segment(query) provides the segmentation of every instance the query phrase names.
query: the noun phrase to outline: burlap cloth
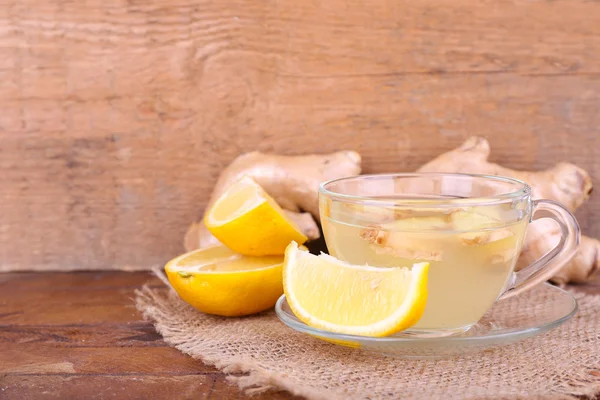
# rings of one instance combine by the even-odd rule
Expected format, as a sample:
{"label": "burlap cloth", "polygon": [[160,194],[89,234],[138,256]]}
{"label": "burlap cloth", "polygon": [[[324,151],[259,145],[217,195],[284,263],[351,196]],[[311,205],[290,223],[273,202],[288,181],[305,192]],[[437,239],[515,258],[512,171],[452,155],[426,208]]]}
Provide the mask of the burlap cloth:
{"label": "burlap cloth", "polygon": [[[284,390],[311,399],[424,399],[579,398],[600,393],[600,296],[577,295],[580,311],[567,323],[545,334],[506,346],[453,358],[430,360],[409,360],[336,346],[294,331],[279,321],[273,311],[246,318],[222,318],[202,314],[185,303],[170,289],[151,289],[146,287],[136,292],[137,308],[148,318],[154,321],[156,329],[168,344],[193,357],[215,366],[227,374],[228,378],[249,395],[270,390]],[[521,314],[535,312],[545,300],[538,295],[534,288],[525,299]]]}

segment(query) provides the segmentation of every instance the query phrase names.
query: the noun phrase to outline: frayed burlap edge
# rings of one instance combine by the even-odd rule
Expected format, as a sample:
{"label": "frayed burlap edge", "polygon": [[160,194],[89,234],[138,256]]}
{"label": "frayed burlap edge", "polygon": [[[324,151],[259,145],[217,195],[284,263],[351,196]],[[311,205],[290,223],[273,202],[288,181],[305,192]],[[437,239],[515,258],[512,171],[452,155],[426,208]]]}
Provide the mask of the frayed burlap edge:
{"label": "frayed burlap edge", "polygon": [[[343,394],[323,388],[319,389],[290,378],[284,373],[268,370],[251,357],[232,356],[227,354],[212,355],[205,353],[194,339],[181,334],[178,327],[183,326],[177,315],[165,314],[164,306],[169,303],[176,302],[183,308],[189,308],[171,288],[163,274],[155,270],[155,273],[170,289],[152,289],[146,286],[136,291],[136,306],[146,319],[153,321],[156,331],[163,336],[165,342],[190,356],[218,369],[224,373],[229,381],[235,384],[246,394],[250,396],[270,391],[287,391],[294,395],[317,400],[347,399],[352,397],[350,393]],[[570,371],[569,378],[561,377],[546,394],[542,395],[534,393],[530,396],[514,395],[507,393],[479,393],[470,398],[479,399],[525,398],[530,399],[568,399],[595,398],[600,392],[600,353],[593,357],[588,357],[588,361],[595,361],[587,365],[581,365],[579,369]],[[580,303],[580,308],[600,309],[600,296],[592,296],[579,293],[573,293]],[[449,393],[448,399],[453,398]]]}

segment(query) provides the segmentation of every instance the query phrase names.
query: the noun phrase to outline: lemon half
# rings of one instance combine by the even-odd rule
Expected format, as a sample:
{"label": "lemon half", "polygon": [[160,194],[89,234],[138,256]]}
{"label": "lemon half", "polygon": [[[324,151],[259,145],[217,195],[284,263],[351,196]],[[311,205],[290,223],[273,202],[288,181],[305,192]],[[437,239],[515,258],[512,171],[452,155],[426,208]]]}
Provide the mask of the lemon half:
{"label": "lemon half", "polygon": [[282,271],[283,255],[256,257],[241,255],[221,245],[218,245],[184,254],[172,260],[164,267],[170,283],[182,299],[200,311],[206,313],[224,316],[240,316],[252,314],[272,308],[283,292],[282,281]]}

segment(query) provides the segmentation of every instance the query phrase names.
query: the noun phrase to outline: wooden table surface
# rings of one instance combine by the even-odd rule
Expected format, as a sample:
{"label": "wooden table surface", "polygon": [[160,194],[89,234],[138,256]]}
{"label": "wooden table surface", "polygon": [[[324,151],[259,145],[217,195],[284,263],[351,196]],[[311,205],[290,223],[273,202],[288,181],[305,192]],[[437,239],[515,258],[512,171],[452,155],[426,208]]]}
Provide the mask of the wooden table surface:
{"label": "wooden table surface", "polygon": [[[246,397],[228,383],[222,373],[167,346],[149,323],[142,320],[133,303],[134,289],[146,283],[157,287],[162,285],[159,280],[147,273],[107,272],[81,272],[77,273],[14,273],[0,274],[0,399],[68,399],[75,398],[98,399],[242,399]],[[600,275],[593,282],[578,287],[583,291],[600,294]],[[270,393],[256,398],[261,399],[292,399],[290,395],[283,393]]]}

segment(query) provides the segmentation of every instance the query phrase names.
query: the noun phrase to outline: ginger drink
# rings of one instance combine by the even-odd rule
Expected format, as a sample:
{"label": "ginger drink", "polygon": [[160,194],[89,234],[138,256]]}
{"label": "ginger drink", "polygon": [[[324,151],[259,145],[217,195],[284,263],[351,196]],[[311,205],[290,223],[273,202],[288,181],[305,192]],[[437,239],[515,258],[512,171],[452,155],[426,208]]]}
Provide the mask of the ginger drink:
{"label": "ginger drink", "polygon": [[429,295],[423,317],[409,330],[421,333],[433,332],[449,334],[466,330],[476,323],[491,306],[509,284],[528,223],[527,213],[524,208],[508,204],[482,207],[472,206],[434,208],[430,207],[406,206],[385,207],[332,201],[321,201],[321,220],[326,241],[330,255],[353,264],[365,264],[382,267],[410,267],[417,262],[429,262]]}

